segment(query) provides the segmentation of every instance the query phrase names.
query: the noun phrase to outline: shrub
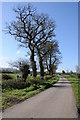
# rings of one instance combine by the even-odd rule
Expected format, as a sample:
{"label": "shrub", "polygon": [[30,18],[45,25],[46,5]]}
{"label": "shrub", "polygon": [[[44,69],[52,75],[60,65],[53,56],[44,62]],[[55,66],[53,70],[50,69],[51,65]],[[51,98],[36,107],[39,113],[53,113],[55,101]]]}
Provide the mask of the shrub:
{"label": "shrub", "polygon": [[10,89],[8,88],[13,89],[23,89],[30,86],[31,85],[30,82],[17,81],[13,80],[12,81],[10,80],[6,80],[8,81],[3,81],[2,84],[2,89]]}
{"label": "shrub", "polygon": [[41,80],[34,79],[32,82],[32,84],[33,84],[37,85],[41,83]]}
{"label": "shrub", "polygon": [[13,79],[10,75],[6,74],[2,74],[2,80],[5,79],[3,80]]}
{"label": "shrub", "polygon": [[62,70],[62,74],[65,74],[65,72],[66,71]]}
{"label": "shrub", "polygon": [[77,74],[77,77],[80,78],[80,74]]}
{"label": "shrub", "polygon": [[43,77],[45,78],[43,79],[47,80],[53,77],[49,75],[47,75]]}
{"label": "shrub", "polygon": [[35,87],[31,85],[31,86],[24,89],[25,92],[27,92],[35,90]]}
{"label": "shrub", "polygon": [[50,81],[45,81],[47,82],[43,82],[41,85],[45,86],[46,89],[53,86],[52,82],[51,84]]}
{"label": "shrub", "polygon": [[46,81],[45,86],[46,89],[52,87],[54,85],[48,82],[47,83]]}
{"label": "shrub", "polygon": [[32,85],[35,84],[37,85],[41,83],[41,81],[42,81],[40,76],[39,76],[35,78],[28,76],[27,81],[28,83],[29,81]]}

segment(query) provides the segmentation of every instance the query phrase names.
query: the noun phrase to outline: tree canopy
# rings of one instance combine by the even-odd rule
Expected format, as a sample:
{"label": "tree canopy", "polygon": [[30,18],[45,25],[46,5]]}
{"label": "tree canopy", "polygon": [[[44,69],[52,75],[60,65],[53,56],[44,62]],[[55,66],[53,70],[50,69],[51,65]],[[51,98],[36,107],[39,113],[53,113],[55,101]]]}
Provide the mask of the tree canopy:
{"label": "tree canopy", "polygon": [[[54,45],[55,39],[54,41],[55,33],[54,34],[55,27],[55,23],[53,19],[50,19],[48,15],[42,13],[42,14],[37,13],[37,10],[32,6],[30,5],[32,4],[28,4],[28,5],[23,7],[19,7],[15,9],[14,10],[15,14],[16,12],[16,19],[10,23],[7,23],[6,26],[6,32],[11,35],[14,36],[15,40],[17,40],[19,44],[20,47],[25,47],[25,48],[30,50],[30,58],[32,69],[32,73],[35,78],[37,74],[36,70],[37,70],[36,66],[36,62],[34,58],[35,54],[37,55],[39,59],[40,71],[40,75],[43,76],[44,76],[44,67],[43,62],[43,56],[45,56],[44,58],[46,58],[47,59],[49,55],[54,56],[50,58],[53,59],[53,64],[55,60],[56,65],[57,67],[59,58],[57,56],[57,52],[59,55],[59,50],[57,44],[58,46],[57,41]],[[43,52],[41,51],[45,51],[45,53]],[[55,47],[52,46],[56,45],[55,46]],[[46,55],[43,55],[44,54]]]}

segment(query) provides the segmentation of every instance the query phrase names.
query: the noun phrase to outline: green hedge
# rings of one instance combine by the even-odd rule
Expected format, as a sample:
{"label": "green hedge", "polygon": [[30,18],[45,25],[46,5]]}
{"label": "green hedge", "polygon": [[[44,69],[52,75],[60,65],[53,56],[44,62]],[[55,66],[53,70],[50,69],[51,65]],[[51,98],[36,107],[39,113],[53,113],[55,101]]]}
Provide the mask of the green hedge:
{"label": "green hedge", "polygon": [[7,74],[2,74],[2,80],[14,79],[9,75]]}
{"label": "green hedge", "polygon": [[6,80],[8,81],[3,81],[2,84],[2,89],[10,89],[8,88],[13,89],[23,89],[30,86],[31,85],[30,82],[26,82],[13,80]]}

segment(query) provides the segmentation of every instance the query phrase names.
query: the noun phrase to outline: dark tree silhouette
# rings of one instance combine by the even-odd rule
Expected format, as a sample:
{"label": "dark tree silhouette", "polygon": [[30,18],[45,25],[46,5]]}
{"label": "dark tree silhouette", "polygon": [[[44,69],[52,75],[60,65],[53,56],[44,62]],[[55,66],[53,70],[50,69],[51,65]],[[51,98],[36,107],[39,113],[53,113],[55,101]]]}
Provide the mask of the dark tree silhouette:
{"label": "dark tree silhouette", "polygon": [[44,70],[43,61],[42,57],[40,53],[41,49],[41,45],[46,43],[46,41],[51,41],[55,35],[54,32],[55,27],[54,22],[52,19],[50,19],[48,15],[42,14],[38,14],[34,8],[33,8],[29,3],[27,7],[19,8],[18,8],[14,10],[17,15],[16,16],[16,20],[11,22],[11,23],[6,25],[6,30],[8,34],[9,32],[9,34],[14,36],[17,41],[18,41],[20,46],[22,47],[29,48],[29,49],[31,53],[30,58],[32,69],[32,73],[35,78],[37,74],[36,71],[36,62],[34,58],[35,54],[36,51],[39,58],[40,70],[41,77],[42,76],[44,76]]}
{"label": "dark tree silhouette", "polygon": [[[51,41],[52,42],[48,41],[45,45],[44,47],[43,45],[43,51],[42,49],[43,54],[44,62],[45,67],[48,71],[50,75],[51,75],[56,72],[57,67],[58,65],[61,61],[60,62],[61,58],[61,54],[59,50],[58,42],[55,40]],[[47,54],[46,55],[46,53],[47,53]]]}
{"label": "dark tree silhouette", "polygon": [[66,73],[63,69],[62,72],[62,74],[65,74]]}
{"label": "dark tree silhouette", "polygon": [[30,73],[29,66],[28,62],[25,60],[18,60],[12,63],[9,63],[10,65],[14,67],[19,69],[19,72],[20,70],[22,74],[22,78],[25,83],[26,81],[26,79],[29,73]]}
{"label": "dark tree silhouette", "polygon": [[17,15],[16,16],[16,20],[11,22],[9,25],[7,22],[6,27],[6,32],[15,37],[15,41],[16,39],[19,43],[19,46],[22,47],[29,48],[29,49],[31,53],[30,58],[32,69],[32,73],[35,78],[36,76],[36,63],[34,59],[34,43],[35,35],[34,30],[36,25],[35,24],[33,20],[33,16],[35,15],[35,9],[32,7],[31,6],[29,3],[27,7],[21,7],[23,8],[17,7],[19,8],[14,9],[14,11]]}
{"label": "dark tree silhouette", "polygon": [[[44,76],[44,69],[43,60],[43,56],[41,50],[42,52],[43,44],[45,48],[45,43],[46,45],[47,41],[52,41],[53,37],[55,37],[54,31],[55,27],[54,22],[52,19],[50,19],[48,15],[42,14],[40,15],[36,15],[36,17],[34,17],[34,19],[37,23],[38,30],[36,31],[38,31],[36,35],[35,43],[35,47],[37,51],[37,54],[39,58],[40,70],[40,75],[43,76]],[[47,53],[48,52],[44,53],[47,54]]]}

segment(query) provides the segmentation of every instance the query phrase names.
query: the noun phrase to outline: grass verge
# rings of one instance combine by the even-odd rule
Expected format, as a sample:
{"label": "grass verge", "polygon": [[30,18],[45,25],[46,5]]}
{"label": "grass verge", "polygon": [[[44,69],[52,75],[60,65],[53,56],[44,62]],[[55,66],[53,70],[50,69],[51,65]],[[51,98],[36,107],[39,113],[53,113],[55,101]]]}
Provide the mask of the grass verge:
{"label": "grass verge", "polygon": [[48,88],[53,86],[53,84],[55,84],[59,79],[59,78],[56,74],[56,76],[51,78],[47,80],[46,79],[40,80],[38,81],[40,82],[35,83],[37,82],[33,80],[33,83],[31,80],[31,85],[30,86],[23,89],[11,89],[7,88],[6,90],[6,88],[2,90],[2,110],[3,110],[11,106],[23,101],[33,96],[34,95],[35,95]]}
{"label": "grass verge", "polygon": [[80,78],[77,78],[76,75],[71,75],[73,76],[67,75],[62,75],[69,80],[72,86],[74,93],[77,103],[77,107],[79,112],[80,112]]}

